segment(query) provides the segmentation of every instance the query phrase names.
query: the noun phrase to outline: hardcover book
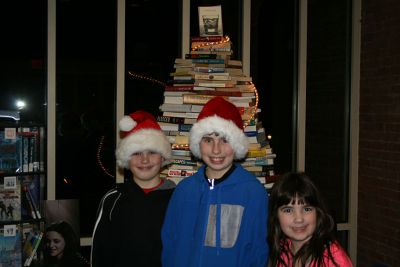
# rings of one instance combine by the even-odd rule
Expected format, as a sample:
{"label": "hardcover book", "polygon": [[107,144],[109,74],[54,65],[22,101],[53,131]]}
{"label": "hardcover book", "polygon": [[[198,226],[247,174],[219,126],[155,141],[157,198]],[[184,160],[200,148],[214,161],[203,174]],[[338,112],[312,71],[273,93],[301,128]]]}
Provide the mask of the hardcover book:
{"label": "hardcover book", "polygon": [[24,266],[29,266],[33,262],[32,261],[36,256],[37,251],[39,247],[43,237],[43,232],[39,231],[30,231],[28,235],[23,248],[23,256]]}
{"label": "hardcover book", "polygon": [[201,73],[195,73],[195,80],[206,80],[208,81],[213,80],[228,81],[232,79],[232,77],[230,77],[229,73],[225,73],[227,72],[223,73],[217,73],[213,74]]}
{"label": "hardcover book", "polygon": [[0,130],[0,172],[10,173],[18,171],[21,167],[21,161],[22,163],[21,154],[21,137],[16,134],[16,128],[5,128]]}
{"label": "hardcover book", "polygon": [[35,174],[30,175],[25,175],[20,178],[21,182],[22,190],[22,197],[23,203],[21,213],[22,211],[22,217],[32,216],[32,218],[36,219],[40,219],[42,218],[40,210],[40,201],[42,198],[41,193],[44,189],[42,183],[44,179],[43,175]]}
{"label": "hardcover book", "polygon": [[172,123],[176,123],[178,124],[185,123],[185,118],[175,117],[164,116],[158,115],[160,116],[157,116],[156,120],[158,121],[156,122]]}
{"label": "hardcover book", "polygon": [[168,172],[168,176],[173,177],[187,177],[192,175],[197,171],[189,170],[173,169],[169,169]]}
{"label": "hardcover book", "polygon": [[168,85],[163,89],[166,91],[192,91],[193,89],[193,85],[184,85],[178,86]]}
{"label": "hardcover book", "polygon": [[4,177],[0,177],[0,222],[15,221],[21,220],[21,185],[19,181],[16,176],[8,176]]}
{"label": "hardcover book", "polygon": [[162,130],[165,131],[176,131],[185,132],[189,132],[192,126],[192,124],[181,124],[169,123],[159,122],[159,124]]}
{"label": "hardcover book", "polygon": [[164,103],[160,106],[160,110],[162,111],[177,112],[190,112],[191,108],[191,105],[189,104],[184,105],[174,104]]}
{"label": "hardcover book", "polygon": [[185,54],[185,58],[188,59],[216,59],[217,57],[217,55],[215,54]]}
{"label": "hardcover book", "polygon": [[191,39],[191,43],[200,42],[220,42],[225,40],[225,37],[221,35],[219,36],[192,36]]}
{"label": "hardcover book", "polygon": [[225,60],[223,59],[206,59],[202,58],[204,59],[191,59],[192,63],[199,64],[221,64],[225,65]]}
{"label": "hardcover book", "polygon": [[15,225],[3,225],[0,229],[0,266],[15,267],[21,267],[22,265],[21,239],[21,233],[19,228]]}

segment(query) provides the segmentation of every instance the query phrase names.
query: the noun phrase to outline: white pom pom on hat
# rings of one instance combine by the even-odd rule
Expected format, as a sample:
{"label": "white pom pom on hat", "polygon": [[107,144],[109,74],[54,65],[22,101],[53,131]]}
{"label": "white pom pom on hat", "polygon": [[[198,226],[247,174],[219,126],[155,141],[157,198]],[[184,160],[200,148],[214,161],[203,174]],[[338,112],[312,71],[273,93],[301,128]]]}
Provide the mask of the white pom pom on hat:
{"label": "white pom pom on hat", "polygon": [[119,129],[123,131],[129,131],[133,129],[137,124],[130,116],[125,116],[120,120],[119,125]]}
{"label": "white pom pom on hat", "polygon": [[121,131],[121,136],[122,138],[116,150],[116,155],[117,163],[120,167],[129,168],[129,161],[132,154],[146,150],[154,151],[161,154],[165,160],[164,159],[163,165],[168,164],[171,158],[171,146],[153,115],[145,111],[140,110],[123,117],[118,124]]}

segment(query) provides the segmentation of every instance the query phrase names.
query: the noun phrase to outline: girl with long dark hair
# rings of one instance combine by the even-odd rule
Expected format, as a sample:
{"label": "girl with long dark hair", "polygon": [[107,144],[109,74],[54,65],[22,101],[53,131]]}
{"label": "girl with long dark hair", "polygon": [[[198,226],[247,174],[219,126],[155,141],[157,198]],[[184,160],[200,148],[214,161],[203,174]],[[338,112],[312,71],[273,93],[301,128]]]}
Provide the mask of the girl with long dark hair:
{"label": "girl with long dark hair", "polygon": [[52,224],[46,228],[44,247],[45,246],[44,252],[44,256],[43,267],[77,267],[88,266],[79,252],[80,245],[79,240],[76,234],[70,224],[64,221],[60,221]]}
{"label": "girl with long dark hair", "polygon": [[335,237],[335,224],[332,216],[328,213],[322,198],[317,188],[308,176],[304,173],[286,173],[280,177],[273,187],[270,196],[270,214],[269,225],[270,259],[269,266],[276,267],[326,267],[330,266],[341,267],[349,267],[353,266],[347,254]]}

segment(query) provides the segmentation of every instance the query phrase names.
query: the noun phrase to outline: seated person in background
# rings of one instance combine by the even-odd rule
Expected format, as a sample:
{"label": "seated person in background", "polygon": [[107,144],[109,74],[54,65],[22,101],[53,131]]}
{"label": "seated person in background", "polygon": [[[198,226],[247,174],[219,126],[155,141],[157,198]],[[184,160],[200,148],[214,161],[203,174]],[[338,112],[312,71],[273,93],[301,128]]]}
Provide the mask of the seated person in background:
{"label": "seated person in background", "polygon": [[71,225],[65,221],[61,221],[52,224],[48,226],[45,233],[44,244],[44,255],[42,267],[69,267],[74,266],[78,267],[89,266],[89,262],[88,264],[79,253],[80,245],[79,240]]}

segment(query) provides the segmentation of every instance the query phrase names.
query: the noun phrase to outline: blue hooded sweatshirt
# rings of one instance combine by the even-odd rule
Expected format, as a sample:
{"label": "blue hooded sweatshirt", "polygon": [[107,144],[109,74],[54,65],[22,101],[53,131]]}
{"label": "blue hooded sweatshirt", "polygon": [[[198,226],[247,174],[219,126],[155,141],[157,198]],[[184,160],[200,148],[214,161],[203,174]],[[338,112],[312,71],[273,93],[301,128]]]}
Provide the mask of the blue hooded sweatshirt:
{"label": "blue hooded sweatshirt", "polygon": [[267,242],[268,196],[265,189],[255,176],[237,164],[234,169],[223,182],[210,186],[205,177],[205,166],[201,167],[194,175],[185,179],[178,184],[170,200],[162,230],[162,240],[163,244],[162,261],[164,267],[192,267],[196,266],[213,267],[227,266],[232,267],[245,267],[249,266],[260,267],[266,266],[269,250]]}

